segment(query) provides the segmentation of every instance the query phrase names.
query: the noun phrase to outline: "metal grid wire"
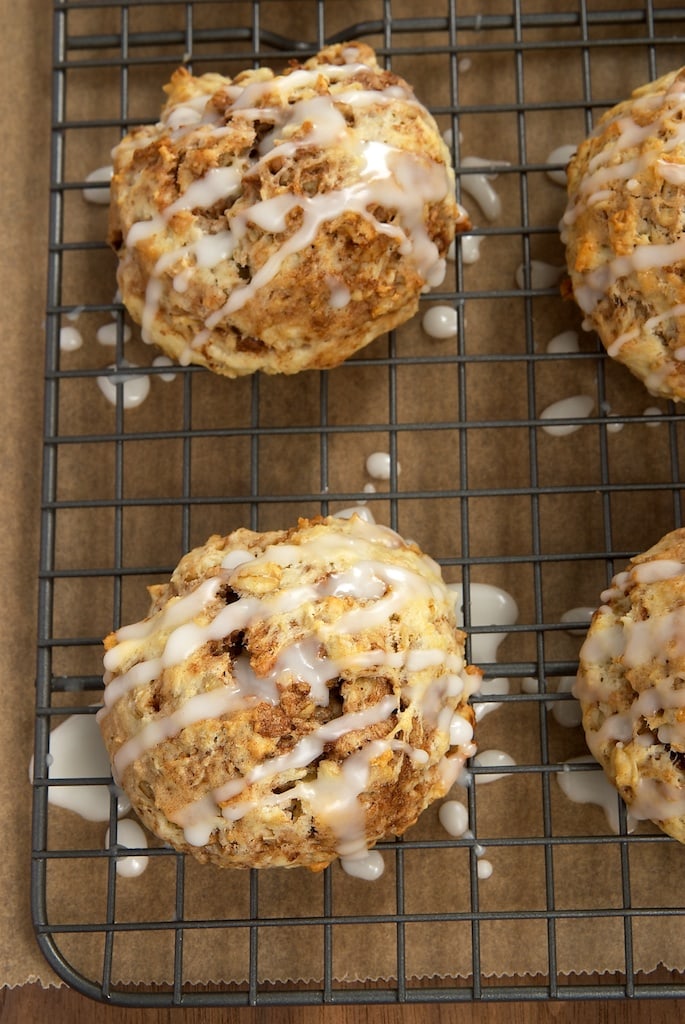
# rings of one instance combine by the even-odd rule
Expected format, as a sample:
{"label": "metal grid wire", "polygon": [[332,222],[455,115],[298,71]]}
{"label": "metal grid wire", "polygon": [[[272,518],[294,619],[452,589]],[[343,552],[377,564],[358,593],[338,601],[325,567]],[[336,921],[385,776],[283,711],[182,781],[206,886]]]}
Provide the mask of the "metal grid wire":
{"label": "metal grid wire", "polygon": [[[675,66],[685,38],[685,7],[648,1],[632,4],[506,0],[477,6],[455,0],[377,1],[255,0],[248,2],[59,0],[54,5],[53,123],[34,801],[33,914],[40,945],[58,974],[96,1000],[142,1005],[272,1005],[289,1003],[447,1001],[680,995],[680,975],[643,972],[637,951],[645,925],[684,916],[684,907],[633,899],[634,857],[668,853],[673,841],[648,829],[629,834],[621,812],[619,834],[582,824],[573,834],[559,830],[555,776],[562,747],[548,713],[558,679],[575,672],[577,647],[550,601],[562,578],[589,579],[581,603],[588,603],[627,558],[681,523],[681,425],[679,411],[664,401],[645,416],[645,394],[585,336],[579,352],[548,354],[540,338],[577,324],[568,306],[559,314],[558,286],[537,285],[533,259],[559,250],[554,207],[539,206],[549,168],[538,138],[557,144],[579,139],[624,91]],[[431,831],[380,844],[392,867],[391,910],[349,913],[332,867],[316,880],[315,897],[285,911],[267,876],[245,874],[243,910],[233,918],[194,907],[194,867],[165,846],[147,851],[162,879],[157,917],[139,920],[127,904],[114,858],[47,801],[50,786],[108,784],[112,790],[109,827],[116,836],[116,801],[110,779],[48,779],[49,731],[71,714],[92,714],[101,694],[100,637],[137,614],[144,585],[167,576],[180,555],[211,532],[282,527],[304,513],[325,513],[367,500],[378,519],[405,533],[414,529],[450,579],[463,581],[467,628],[470,585],[481,579],[514,592],[521,608],[497,663],[483,665],[486,676],[509,677],[513,686],[487,724],[521,712],[532,731],[532,755],[503,771],[535,796],[535,827],[518,832],[514,816],[494,827],[484,801],[495,787],[470,785],[466,792],[473,835],[455,839]],[[334,40],[368,40],[385,63],[407,76],[430,65],[436,94],[421,95],[444,129],[451,128],[457,166],[472,131],[489,140],[490,166],[464,166],[460,175],[495,172],[508,209],[489,223],[472,205],[483,254],[475,268],[465,265],[460,248],[443,289],[424,300],[452,304],[458,314],[458,339],[437,345],[415,331],[381,340],[337,370],[292,380],[219,381],[195,367],[175,368],[176,381],[165,385],[149,351],[124,347],[125,311],[112,296],[114,264],[104,240],[105,226],[81,200],[86,174],[130,126],[155,120],[160,87],[180,62],[199,72],[287,62]],[[590,379],[596,403],[572,446],[551,448],[540,417],[551,381],[564,377]],[[532,902],[493,907],[478,876],[478,843],[498,858],[538,865],[539,891]],[[582,850],[614,864],[616,890],[611,898],[564,899],[560,883],[564,864]],[[419,904],[413,894],[418,855],[428,871],[447,852],[468,878],[463,905]],[[491,953],[493,930],[536,928],[546,951],[541,969],[518,977]],[[609,921],[622,955],[607,975],[567,971],[567,925],[578,945]],[[437,978],[416,967],[413,934],[426,926],[467,948],[468,968]],[[240,965],[226,964],[228,982],[197,986],[189,965],[194,941],[209,933],[217,943],[240,935]],[[294,945],[304,934],[316,962],[291,983],[265,976],[263,950],[277,929]],[[369,977],[348,972],[337,954],[341,935],[355,928],[390,947],[390,967]],[[151,397],[136,411],[97,400],[96,378],[122,369],[150,379]],[[72,314],[84,332],[110,320],[117,328],[108,371],[96,345],[74,356],[60,351],[60,329]],[[388,449],[393,470],[389,482],[370,495],[350,467],[375,449]],[[164,969],[152,984],[124,973],[126,943],[144,942],[151,967],[157,955]],[[95,879],[93,905],[81,919],[65,910],[54,893]],[[560,61],[573,70],[573,87],[560,75],[557,89],[535,91],[536,74]],[[500,272],[509,253],[522,268],[521,281]],[[279,476],[283,452],[302,469]],[[525,676],[540,680],[540,693],[524,692]],[[593,521],[587,545],[582,542],[584,520]],[[473,625],[471,636],[499,628]],[[559,118],[568,125],[554,141]]]}

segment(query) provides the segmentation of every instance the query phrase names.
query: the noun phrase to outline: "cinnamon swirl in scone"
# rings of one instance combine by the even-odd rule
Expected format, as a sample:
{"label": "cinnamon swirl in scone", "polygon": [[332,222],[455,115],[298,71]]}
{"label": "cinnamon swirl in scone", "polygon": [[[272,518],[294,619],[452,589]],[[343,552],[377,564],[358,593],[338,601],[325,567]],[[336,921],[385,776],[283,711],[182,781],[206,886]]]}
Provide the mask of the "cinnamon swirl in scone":
{"label": "cinnamon swirl in scone", "polygon": [[414,315],[421,292],[443,281],[446,253],[456,229],[468,227],[468,218],[456,203],[450,155],[433,118],[403,79],[379,66],[372,48],[360,43],[334,45],[278,75],[266,68],[245,71],[232,80],[214,72],[195,77],[182,68],[173,73],[159,123],[133,129],[114,149],[109,238],[119,257],[118,281],[123,301],[147,339],[183,363],[199,363],[230,378],[259,371],[291,374],[307,368],[332,368],[380,335]]}
{"label": "cinnamon swirl in scone", "polygon": [[574,692],[583,709],[583,724],[588,746],[622,796],[634,818],[653,820],[663,831],[685,843],[685,528],[668,533],[652,548],[631,560],[629,568],[615,576],[609,589],[602,594],[603,604],[595,613],[580,654],[580,665]]}
{"label": "cinnamon swirl in scone", "polygon": [[636,90],[630,99],[618,104],[601,118],[592,134],[579,147],[567,170],[569,202],[562,223],[562,239],[566,242],[568,268],[573,295],[586,317],[586,324],[596,330],[609,354],[642,380],[650,394],[678,400],[685,400],[685,68],[678,69]]}
{"label": "cinnamon swirl in scone", "polygon": [[104,706],[98,717],[115,775],[144,824],[173,847],[223,867],[303,866],[319,871],[338,856],[352,869],[384,835],[403,833],[429,803],[449,791],[466,757],[472,753],[473,711],[467,700],[480,683],[480,671],[464,663],[464,635],[456,626],[453,598],[435,562],[391,530],[356,517],[303,519],[292,529],[259,534],[243,528],[225,537],[215,536],[183,558],[167,584],[151,588],[152,606],[144,621],[121,628],[106,639]]}

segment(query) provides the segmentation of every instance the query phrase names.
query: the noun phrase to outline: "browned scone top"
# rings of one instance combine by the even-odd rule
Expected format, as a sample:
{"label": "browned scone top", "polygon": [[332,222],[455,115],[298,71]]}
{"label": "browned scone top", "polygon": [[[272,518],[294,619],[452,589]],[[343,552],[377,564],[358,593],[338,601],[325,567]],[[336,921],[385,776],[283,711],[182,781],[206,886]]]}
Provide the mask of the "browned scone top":
{"label": "browned scone top", "polygon": [[586,318],[586,326],[596,330],[609,354],[642,380],[651,394],[676,400],[685,399],[685,100],[685,69],[679,69],[635,90],[632,96],[603,115],[592,134],[582,142],[568,167],[568,206],[562,222],[562,238],[566,244],[568,269],[574,296]]}
{"label": "browned scone top", "polygon": [[105,705],[98,718],[115,774],[144,824],[174,847],[221,866],[305,866],[317,871],[339,856],[346,865],[363,864],[369,849],[386,834],[402,834],[429,803],[447,792],[472,747],[473,712],[467,700],[480,683],[480,671],[464,664],[464,635],[455,625],[454,596],[444,583],[438,565],[392,530],[354,517],[301,520],[293,529],[264,533],[241,529],[225,537],[215,536],[183,558],[167,584],[151,588],[152,604],[148,617],[107,637]]}
{"label": "browned scone top", "polygon": [[421,292],[442,281],[445,255],[457,229],[469,226],[467,217],[455,201],[451,158],[433,118],[403,79],[379,66],[372,48],[360,42],[331,46],[301,65],[295,63],[279,76],[267,68],[245,71],[232,80],[214,72],[195,77],[182,67],[172,75],[159,123],[132,130],[114,150],[109,239],[119,256],[118,281],[122,299],[147,339],[183,363],[199,363],[230,378],[259,371],[290,374],[309,368],[332,368],[381,334],[414,315]]}
{"label": "browned scone top", "polygon": [[631,560],[629,568],[615,576],[609,589],[602,594],[603,605],[595,612],[581,654],[575,694],[581,702],[587,745],[621,795],[634,818],[651,820],[681,842],[685,842],[685,528],[668,533],[655,546]]}

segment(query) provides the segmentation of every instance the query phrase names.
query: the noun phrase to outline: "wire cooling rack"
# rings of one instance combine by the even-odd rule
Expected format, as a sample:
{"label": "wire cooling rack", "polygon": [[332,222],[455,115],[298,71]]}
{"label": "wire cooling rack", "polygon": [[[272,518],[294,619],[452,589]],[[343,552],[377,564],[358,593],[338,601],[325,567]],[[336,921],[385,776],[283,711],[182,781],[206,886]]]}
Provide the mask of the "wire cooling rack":
{"label": "wire cooling rack", "polygon": [[[561,763],[585,752],[580,730],[560,727],[551,711],[570,698],[561,681],[573,674],[586,613],[615,570],[681,522],[682,425],[679,413],[609,362],[558,289],[562,254],[557,229],[564,193],[548,176],[564,167],[556,148],[582,139],[601,112],[637,86],[682,62],[685,8],[672,3],[494,0],[485,4],[440,0],[320,0],[229,2],[66,0],[54,4],[52,163],[45,385],[45,429],[34,783],[33,912],[39,942],[52,967],[75,988],[99,1000],[148,1006],[671,996],[681,994],[683,905],[676,886],[662,893],[663,877],[682,868],[676,844],[648,827],[630,833],[623,810],[613,831],[598,807],[569,803],[556,785]],[[481,721],[480,744],[513,754],[492,786],[477,783],[494,769],[474,767],[458,797],[468,807],[471,832],[450,839],[430,810],[404,838],[380,844],[387,866],[383,883],[351,883],[334,866],[316,878],[294,873],[212,873],[159,845],[147,851],[151,863],[141,879],[123,879],[102,830],[49,803],[49,731],[72,715],[92,715],[101,696],[101,636],[145,612],[144,587],[167,576],[182,553],[212,532],[287,526],[299,515],[335,511],[364,501],[378,519],[419,540],[464,591],[465,621],[473,641],[491,638],[485,677],[509,679],[509,693],[478,698],[481,706],[499,707]],[[471,213],[481,258],[472,263],[460,244],[442,289],[424,298],[422,310],[441,303],[457,312],[458,336],[438,342],[424,332],[420,317],[336,370],[285,379],[219,380],[194,367],[160,367],[129,327],[114,291],[114,260],[106,245],[106,212],[82,198],[89,172],[109,162],[109,149],[129,127],[157,119],[162,86],[176,65],[231,74],[259,62],[281,67],[329,41],[369,41],[384,62],[413,82],[452,143],[462,200]],[[517,621],[479,623],[469,610],[475,583],[499,588],[517,600]],[[541,412],[557,399],[579,394],[592,398],[590,415],[561,418],[569,436],[549,437]],[[390,453],[391,478],[369,490],[364,458],[377,449]],[[60,786],[110,786],[110,828],[116,836],[116,794],[109,778],[59,779]],[[150,394],[133,409],[125,399],[123,371]],[[85,344],[72,353],[59,346],[62,327],[76,327]],[[490,880],[479,877],[484,850],[494,869]],[[110,350],[94,340],[106,325]],[[652,943],[664,933],[671,957]],[[115,397],[111,405],[99,390],[109,382]],[[561,333],[571,344],[548,346]]]}

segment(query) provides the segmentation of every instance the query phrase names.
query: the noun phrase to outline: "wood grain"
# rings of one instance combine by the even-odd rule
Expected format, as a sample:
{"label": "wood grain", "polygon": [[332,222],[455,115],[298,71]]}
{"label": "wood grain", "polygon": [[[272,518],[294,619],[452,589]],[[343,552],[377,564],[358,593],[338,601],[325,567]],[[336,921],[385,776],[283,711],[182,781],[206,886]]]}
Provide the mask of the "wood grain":
{"label": "wood grain", "polygon": [[463,1024],[476,1020],[481,1024],[541,1024],[548,1021],[563,1024],[674,1024],[685,1014],[683,1003],[677,999],[555,1002],[439,1005],[329,1007],[243,1008],[146,1009],[113,1007],[97,1004],[67,988],[43,989],[39,984],[0,990],[0,1024],[27,1024],[35,1021],[50,1024],[162,1024],[289,1024]]}

